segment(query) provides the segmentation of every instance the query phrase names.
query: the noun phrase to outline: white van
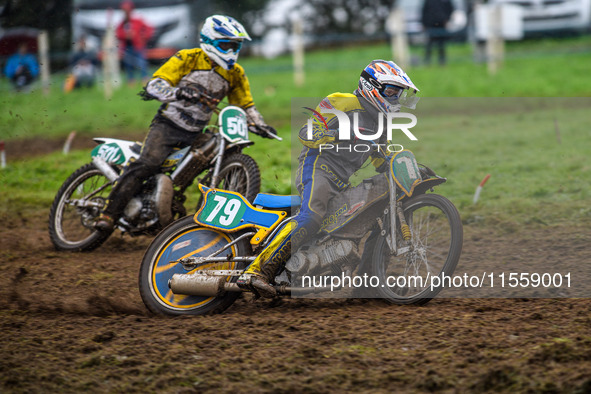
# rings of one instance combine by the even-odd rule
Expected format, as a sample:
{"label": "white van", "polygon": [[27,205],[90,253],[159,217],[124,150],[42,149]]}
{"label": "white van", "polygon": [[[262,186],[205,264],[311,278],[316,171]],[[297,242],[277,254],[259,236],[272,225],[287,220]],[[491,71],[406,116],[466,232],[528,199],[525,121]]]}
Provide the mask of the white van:
{"label": "white van", "polygon": [[[133,13],[140,16],[154,28],[154,34],[148,45],[147,57],[151,60],[167,58],[173,55],[178,49],[194,47],[198,42],[191,18],[191,8],[188,0],[134,0],[135,8]],[[74,8],[72,18],[73,43],[81,36],[86,36],[88,46],[98,51],[109,22],[115,27],[122,21],[124,13],[120,9],[121,0],[74,0]]]}
{"label": "white van", "polygon": [[488,2],[494,4],[507,3],[517,5],[523,9],[523,22],[524,34],[529,35],[539,33],[549,33],[561,31],[583,31],[591,29],[591,0],[491,0]]}

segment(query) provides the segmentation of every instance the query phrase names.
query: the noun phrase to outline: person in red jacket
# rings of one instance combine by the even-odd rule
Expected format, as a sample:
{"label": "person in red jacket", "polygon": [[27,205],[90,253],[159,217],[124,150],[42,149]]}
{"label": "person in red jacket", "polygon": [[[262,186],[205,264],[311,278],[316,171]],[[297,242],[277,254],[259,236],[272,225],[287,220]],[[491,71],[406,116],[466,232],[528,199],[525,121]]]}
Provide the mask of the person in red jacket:
{"label": "person in red jacket", "polygon": [[122,56],[123,67],[126,71],[127,79],[130,84],[134,84],[135,80],[135,71],[139,70],[141,79],[144,80],[148,77],[147,69],[146,50],[147,43],[154,33],[154,29],[139,17],[133,16],[134,3],[130,0],[124,0],[121,4],[121,8],[125,14],[123,21],[118,26],[116,30],[116,35],[119,41],[119,49]]}

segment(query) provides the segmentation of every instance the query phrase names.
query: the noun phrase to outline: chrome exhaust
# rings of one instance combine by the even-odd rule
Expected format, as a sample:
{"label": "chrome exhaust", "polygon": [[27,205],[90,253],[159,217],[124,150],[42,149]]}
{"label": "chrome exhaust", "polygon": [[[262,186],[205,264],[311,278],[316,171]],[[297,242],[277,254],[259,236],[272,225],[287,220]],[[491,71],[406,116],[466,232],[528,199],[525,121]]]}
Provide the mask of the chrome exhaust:
{"label": "chrome exhaust", "polygon": [[108,180],[113,182],[119,178],[119,174],[115,171],[113,169],[103,158],[97,156],[93,156],[95,157],[92,157],[92,161],[96,168],[99,169]]}
{"label": "chrome exhaust", "polygon": [[242,291],[236,283],[227,282],[227,276],[215,276],[196,273],[194,274],[174,274],[168,284],[171,291],[175,294],[202,296],[214,297],[221,296],[227,292],[238,292]]}

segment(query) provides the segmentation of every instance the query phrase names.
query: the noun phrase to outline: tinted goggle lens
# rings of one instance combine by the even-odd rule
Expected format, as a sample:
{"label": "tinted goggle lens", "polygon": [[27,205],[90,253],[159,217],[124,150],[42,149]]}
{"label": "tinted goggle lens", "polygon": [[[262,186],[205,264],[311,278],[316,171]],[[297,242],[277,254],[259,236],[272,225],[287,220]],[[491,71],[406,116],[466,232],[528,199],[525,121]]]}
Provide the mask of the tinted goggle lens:
{"label": "tinted goggle lens", "polygon": [[235,51],[233,52],[238,52],[241,48],[242,44],[243,43],[239,41],[227,40],[216,40],[216,44],[217,48],[226,53],[227,52],[231,50]]}
{"label": "tinted goggle lens", "polygon": [[385,85],[382,89],[380,93],[385,97],[392,98],[396,98],[400,97],[400,96],[404,90],[404,88],[398,86],[392,85]]}

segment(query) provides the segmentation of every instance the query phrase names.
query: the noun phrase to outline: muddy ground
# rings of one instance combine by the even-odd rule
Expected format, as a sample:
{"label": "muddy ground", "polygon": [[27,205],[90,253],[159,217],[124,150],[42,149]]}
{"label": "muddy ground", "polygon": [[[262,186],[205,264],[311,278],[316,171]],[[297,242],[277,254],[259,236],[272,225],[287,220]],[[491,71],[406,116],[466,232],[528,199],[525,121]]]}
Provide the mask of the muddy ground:
{"label": "muddy ground", "polygon": [[[345,391],[400,392],[436,391],[449,392],[517,391],[522,392],[591,392],[591,302],[587,299],[436,299],[423,307],[388,306],[377,300],[286,300],[281,302],[240,300],[220,316],[165,318],[148,315],[137,290],[138,265],[149,240],[114,237],[96,252],[80,254],[54,252],[46,232],[46,214],[3,218],[0,233],[0,392],[190,392],[213,391],[264,392],[330,392]],[[544,259],[552,255],[589,265],[591,236],[590,228],[542,227],[505,235],[467,225],[461,265],[484,258],[501,263],[509,256],[527,254],[529,259]],[[561,250],[550,241],[560,239]]]}

